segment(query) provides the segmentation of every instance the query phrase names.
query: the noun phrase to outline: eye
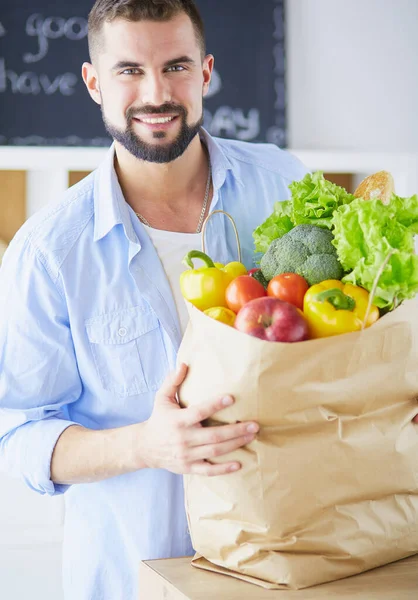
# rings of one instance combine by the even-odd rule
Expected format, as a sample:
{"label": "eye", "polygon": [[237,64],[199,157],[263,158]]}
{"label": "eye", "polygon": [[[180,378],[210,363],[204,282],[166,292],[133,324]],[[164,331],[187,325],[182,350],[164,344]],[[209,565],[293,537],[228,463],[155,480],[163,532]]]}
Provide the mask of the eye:
{"label": "eye", "polygon": [[125,69],[120,73],[123,75],[127,75],[138,74],[139,72],[140,71],[136,68],[127,68],[129,69]]}
{"label": "eye", "polygon": [[185,70],[185,67],[181,65],[174,65],[167,68],[167,71],[180,72]]}

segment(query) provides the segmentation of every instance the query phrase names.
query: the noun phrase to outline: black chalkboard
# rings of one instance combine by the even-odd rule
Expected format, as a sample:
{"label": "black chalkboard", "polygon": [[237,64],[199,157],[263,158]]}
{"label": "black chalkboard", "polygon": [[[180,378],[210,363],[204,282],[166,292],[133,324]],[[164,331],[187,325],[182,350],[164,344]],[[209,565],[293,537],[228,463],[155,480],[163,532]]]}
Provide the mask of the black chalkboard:
{"label": "black chalkboard", "polygon": [[[81,77],[81,64],[88,59],[87,34],[87,16],[94,0],[0,0],[0,145],[49,146],[108,146],[111,141],[104,128],[99,107],[90,99]],[[215,55],[215,72],[209,95],[205,101],[205,127],[214,135],[255,142],[267,141],[282,146],[286,145],[285,127],[284,44],[284,0],[196,0],[206,25],[207,51]]]}

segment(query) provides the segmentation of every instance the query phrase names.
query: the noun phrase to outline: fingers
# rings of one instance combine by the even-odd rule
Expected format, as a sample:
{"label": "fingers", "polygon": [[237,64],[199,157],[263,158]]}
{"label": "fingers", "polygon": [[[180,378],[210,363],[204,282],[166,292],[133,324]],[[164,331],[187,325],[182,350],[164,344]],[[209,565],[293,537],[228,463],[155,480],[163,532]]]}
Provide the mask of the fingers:
{"label": "fingers", "polygon": [[156,397],[164,398],[174,398],[180,386],[186,378],[188,367],[185,363],[181,363],[176,371],[170,373],[166,378],[158,391]]}
{"label": "fingers", "polygon": [[181,417],[181,424],[186,427],[192,426],[204,420],[209,418],[221,410],[234,403],[234,399],[230,396],[226,396],[212,401],[191,406],[182,410]]}
{"label": "fingers", "polygon": [[232,424],[217,426],[188,429],[186,442],[190,447],[197,446],[215,445],[242,437],[252,435],[258,432],[259,428],[258,424],[254,422],[243,422],[245,423]]}
{"label": "fingers", "polygon": [[255,437],[254,434],[248,434],[234,439],[219,443],[209,445],[197,446],[190,451],[190,459],[192,463],[204,459],[209,459],[224,455],[234,451],[247,444],[253,441]]}
{"label": "fingers", "polygon": [[220,475],[224,475],[230,473],[238,471],[241,467],[240,463],[236,462],[230,462],[217,464],[213,464],[209,462],[203,460],[194,463],[191,465],[190,474],[202,475],[211,477]]}

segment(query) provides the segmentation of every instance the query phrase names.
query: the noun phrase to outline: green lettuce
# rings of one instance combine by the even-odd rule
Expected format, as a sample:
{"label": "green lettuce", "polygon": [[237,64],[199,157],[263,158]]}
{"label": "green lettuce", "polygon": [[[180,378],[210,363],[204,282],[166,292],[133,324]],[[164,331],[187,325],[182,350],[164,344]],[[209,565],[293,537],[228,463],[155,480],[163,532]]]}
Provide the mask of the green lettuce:
{"label": "green lettuce", "polygon": [[301,181],[290,184],[289,189],[291,190],[293,207],[292,214],[292,221],[295,226],[302,224],[308,224],[331,229],[331,220],[334,212],[339,206],[349,204],[354,200],[354,196],[350,194],[343,188],[325,179],[322,172],[319,171],[313,174],[307,174]]}
{"label": "green lettuce", "polygon": [[347,193],[345,189],[334,184],[325,179],[322,172],[317,172],[313,174],[307,174],[301,181],[290,183],[291,199],[275,203],[273,213],[259,226],[254,230],[253,235],[256,253],[265,253],[273,240],[281,237],[294,227],[300,224],[310,224],[330,229],[332,213],[340,206],[354,201],[354,196]]}
{"label": "green lettuce", "polygon": [[391,251],[394,251],[380,278],[373,303],[381,308],[392,308],[404,300],[415,296],[418,292],[418,256],[414,254],[414,236],[418,231],[418,197],[403,198],[393,195],[389,204],[385,205],[378,199],[365,201],[361,199],[357,199],[347,205],[340,206],[335,212],[331,221],[338,258],[347,274],[342,280],[363,287],[370,292],[380,268]]}
{"label": "green lettuce", "polygon": [[281,202],[276,202],[274,206],[274,212],[259,226],[253,231],[253,236],[256,252],[265,253],[273,240],[281,237],[291,230],[294,226],[290,217],[292,210],[292,205],[291,201],[283,201]]}

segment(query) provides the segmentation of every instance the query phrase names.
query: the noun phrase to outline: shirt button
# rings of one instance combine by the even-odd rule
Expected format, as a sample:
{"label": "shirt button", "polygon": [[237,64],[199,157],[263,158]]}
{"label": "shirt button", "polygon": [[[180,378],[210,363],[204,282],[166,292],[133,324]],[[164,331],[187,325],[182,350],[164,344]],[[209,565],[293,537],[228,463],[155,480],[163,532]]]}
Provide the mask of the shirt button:
{"label": "shirt button", "polygon": [[124,337],[127,333],[127,329],[125,327],[121,327],[118,331],[118,335],[121,337]]}

